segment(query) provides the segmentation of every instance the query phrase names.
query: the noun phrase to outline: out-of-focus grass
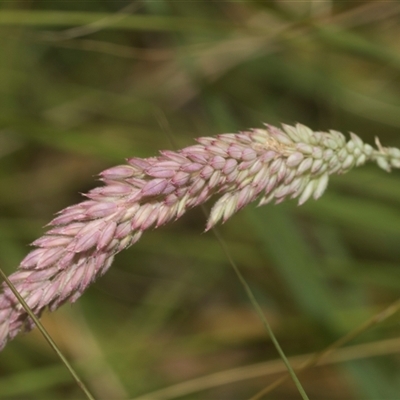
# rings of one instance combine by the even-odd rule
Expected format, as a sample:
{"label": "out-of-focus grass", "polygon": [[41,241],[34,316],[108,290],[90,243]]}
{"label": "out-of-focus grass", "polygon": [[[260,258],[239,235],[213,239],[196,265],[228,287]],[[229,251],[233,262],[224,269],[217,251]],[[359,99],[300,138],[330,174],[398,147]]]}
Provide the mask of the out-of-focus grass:
{"label": "out-of-focus grass", "polygon": [[[29,249],[26,245],[38,237],[54,212],[81,199],[78,194],[95,186],[94,174],[131,156],[153,156],[159,149],[171,148],[169,134],[179,148],[193,143],[195,137],[260,126],[263,121],[275,124],[301,122],[314,128],[353,131],[370,143],[377,134],[383,144],[400,147],[400,95],[399,20],[400,8],[396,2],[176,2],[172,1],[138,2],[128,17],[114,15],[129,3],[95,1],[87,2],[39,2],[4,2],[0,11],[0,251],[0,266],[10,274]],[[176,223],[148,233],[134,247],[119,255],[110,271],[77,302],[43,318],[46,327],[98,399],[130,398],[196,377],[278,358],[276,353],[227,260],[212,233],[202,234],[206,220],[200,210],[192,210]],[[399,171],[388,175],[370,166],[333,179],[326,195],[299,208],[294,202],[241,212],[220,228],[232,255],[261,304],[288,357],[321,350],[396,299],[400,283],[398,265],[400,258]],[[81,393],[36,330],[9,343],[0,356],[0,398],[76,399]],[[378,356],[314,369],[299,377],[312,399],[394,399],[400,391],[398,346]],[[181,398],[248,399],[279,376],[270,375],[219,386]],[[395,316],[363,334],[350,344],[376,342],[400,336]],[[296,395],[295,387],[289,382],[265,398],[286,399]]]}

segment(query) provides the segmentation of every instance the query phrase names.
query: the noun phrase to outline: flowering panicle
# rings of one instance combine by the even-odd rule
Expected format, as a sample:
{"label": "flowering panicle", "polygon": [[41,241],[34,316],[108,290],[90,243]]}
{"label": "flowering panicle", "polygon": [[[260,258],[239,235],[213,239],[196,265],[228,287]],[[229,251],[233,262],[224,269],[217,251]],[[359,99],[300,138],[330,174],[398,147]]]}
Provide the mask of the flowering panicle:
{"label": "flowering panicle", "polygon": [[[189,209],[203,203],[215,194],[221,195],[211,210],[206,229],[210,229],[221,219],[223,223],[234,213],[259,197],[261,205],[274,200],[278,203],[287,198],[297,198],[300,205],[311,197],[318,199],[327,187],[329,174],[343,173],[370,160],[375,161],[382,168],[389,171],[391,167],[400,168],[400,150],[395,148],[385,148],[377,141],[377,150],[365,143],[357,136],[351,133],[349,142],[339,131],[315,132],[302,125],[293,126],[284,125],[282,129],[268,125],[263,129],[256,129],[235,134],[222,134],[215,137],[204,137],[197,139],[198,144],[176,151],[162,151],[159,156],[145,159],[135,158],[127,159],[128,163],[102,172],[100,176],[105,185],[90,191],[86,196],[87,200],[63,210],[49,224],[51,228],[39,239],[32,243],[36,248],[25,257],[16,272],[9,278],[34,313],[39,316],[46,307],[53,311],[66,301],[74,302],[95,279],[107,271],[117,253],[138,241],[144,231],[152,227],[158,227],[181,216]],[[34,324],[9,288],[3,282],[3,292],[0,296],[0,349],[23,328],[30,330]]]}

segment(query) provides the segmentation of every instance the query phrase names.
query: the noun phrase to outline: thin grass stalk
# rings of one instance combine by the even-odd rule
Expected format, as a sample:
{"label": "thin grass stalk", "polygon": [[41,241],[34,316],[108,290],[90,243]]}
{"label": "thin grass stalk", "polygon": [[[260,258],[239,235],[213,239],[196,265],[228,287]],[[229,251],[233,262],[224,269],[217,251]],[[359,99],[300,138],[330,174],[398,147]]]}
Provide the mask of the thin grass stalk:
{"label": "thin grass stalk", "polygon": [[85,395],[89,400],[95,400],[94,396],[90,392],[75,370],[72,366],[68,361],[42,324],[32,311],[25,301],[0,267],[0,274],[3,279],[7,285],[16,297],[21,305],[32,320],[34,322],[45,339],[60,359],[72,376],[76,383],[80,389]]}
{"label": "thin grass stalk", "polygon": [[[225,370],[185,381],[136,397],[131,400],[149,400],[153,399],[162,400],[176,399],[180,397],[186,396],[209,389],[241,381],[278,374],[286,372],[286,368],[281,359],[276,359],[255,364]],[[333,354],[320,360],[315,366],[319,367],[351,361],[392,354],[400,352],[400,338],[396,338],[360,344],[337,349]],[[316,354],[304,354],[295,356],[289,358],[290,362],[296,369]],[[287,373],[284,381],[288,379]]]}
{"label": "thin grass stalk", "polygon": [[[307,360],[297,367],[295,367],[295,371],[299,374],[316,365],[326,358],[336,350],[357,337],[372,327],[382,322],[390,317],[400,311],[400,300],[399,298],[383,310],[373,316],[362,324],[346,334],[331,344],[321,351],[314,354]],[[271,392],[289,379],[288,378],[292,376],[287,374],[266,387],[248,400],[260,400],[265,395]]]}
{"label": "thin grass stalk", "polygon": [[309,399],[302,385],[278,341],[261,307],[235,262],[231,256],[229,251],[221,235],[217,229],[213,226],[212,230],[225,254],[230,264],[234,270],[239,280],[244,288],[246,293],[252,304],[256,312],[263,324],[270,337],[273,344],[284,364],[287,369],[288,373],[290,377],[293,381],[303,400],[307,400]]}

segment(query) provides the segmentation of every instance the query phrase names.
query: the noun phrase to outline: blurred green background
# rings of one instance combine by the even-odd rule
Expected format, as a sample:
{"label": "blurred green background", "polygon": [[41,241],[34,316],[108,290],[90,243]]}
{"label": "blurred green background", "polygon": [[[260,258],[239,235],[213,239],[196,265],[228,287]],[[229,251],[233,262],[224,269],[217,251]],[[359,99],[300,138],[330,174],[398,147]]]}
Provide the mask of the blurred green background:
{"label": "blurred green background", "polygon": [[[263,126],[263,122],[274,124],[302,122],[315,130],[353,131],[372,144],[376,134],[384,145],[400,147],[400,4],[396,2],[364,1],[136,1],[26,1],[1,1],[0,24],[0,267],[11,274],[29,249],[28,244],[43,234],[43,227],[58,210],[81,200],[80,194],[96,186],[96,173],[133,156],[148,157],[163,149],[180,148],[194,143],[193,138]],[[152,399],[243,399],[251,397],[280,376],[282,362],[272,363],[263,373],[247,379],[247,366],[279,358],[227,259],[211,231],[203,235],[206,217],[196,208],[171,225],[147,233],[136,245],[119,255],[110,271],[93,285],[79,301],[42,318],[47,329],[98,399],[131,398],[185,381],[188,387],[153,395]],[[248,207],[219,228],[230,252],[254,292],[288,357],[319,351],[395,301],[400,290],[400,171],[387,174],[370,164],[343,176],[333,176],[326,195],[299,208],[294,200],[277,206]],[[362,333],[350,343],[349,360],[311,369],[299,377],[311,399],[400,399],[399,314]],[[76,399],[84,397],[43,338],[36,331],[13,340],[0,355],[0,399]],[[264,399],[296,399],[300,397],[290,380]],[[205,379],[191,386],[189,380],[206,375]]]}

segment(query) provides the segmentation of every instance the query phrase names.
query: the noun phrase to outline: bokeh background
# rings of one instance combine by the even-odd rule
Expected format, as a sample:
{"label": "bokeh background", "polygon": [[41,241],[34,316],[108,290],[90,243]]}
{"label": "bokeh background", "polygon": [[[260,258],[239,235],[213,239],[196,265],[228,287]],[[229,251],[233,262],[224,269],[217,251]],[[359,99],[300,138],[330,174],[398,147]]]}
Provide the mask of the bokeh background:
{"label": "bokeh background", "polygon": [[[315,130],[353,131],[372,145],[376,134],[384,145],[400,147],[400,5],[395,1],[170,1],[26,1],[1,1],[0,20],[0,268],[11,274],[29,249],[28,244],[40,236],[44,226],[58,210],[81,200],[81,194],[96,186],[96,173],[124,161],[125,157],[156,155],[158,150],[180,148],[194,143],[194,138],[262,126],[263,122],[274,124],[302,122]],[[110,271],[95,283],[79,301],[41,318],[51,335],[98,399],[132,398],[180,383],[187,383],[151,397],[159,399],[248,399],[282,375],[282,363],[213,232],[203,234],[206,218],[200,209],[194,209],[173,224],[146,233],[136,245],[119,255]],[[387,173],[370,164],[346,175],[333,177],[323,198],[298,207],[295,201],[243,210],[219,228],[227,247],[256,296],[288,358],[319,351],[357,327],[398,298],[400,286],[400,172]],[[358,334],[328,365],[316,367],[299,376],[310,399],[400,399],[399,313]],[[73,399],[84,398],[67,371],[37,331],[15,338],[0,355],[0,399]],[[290,380],[263,399],[300,398]],[[260,364],[261,372],[249,374],[249,367]]]}

